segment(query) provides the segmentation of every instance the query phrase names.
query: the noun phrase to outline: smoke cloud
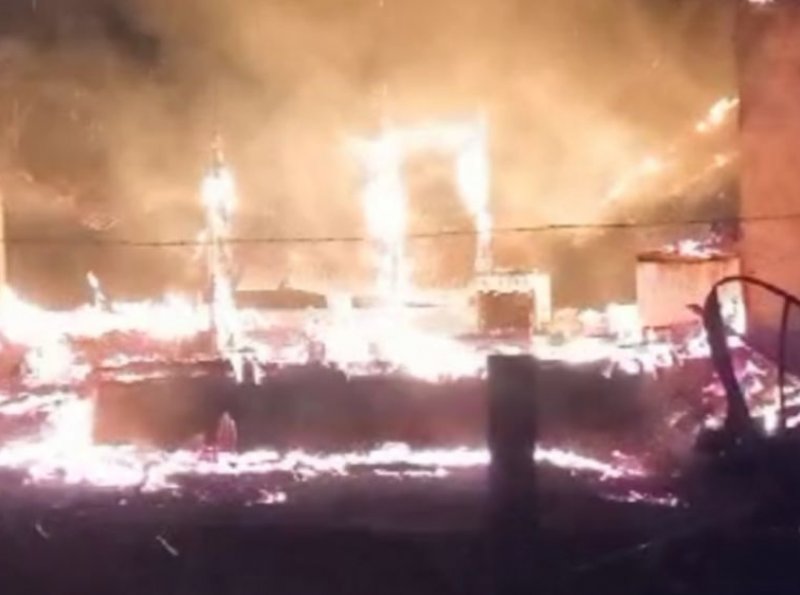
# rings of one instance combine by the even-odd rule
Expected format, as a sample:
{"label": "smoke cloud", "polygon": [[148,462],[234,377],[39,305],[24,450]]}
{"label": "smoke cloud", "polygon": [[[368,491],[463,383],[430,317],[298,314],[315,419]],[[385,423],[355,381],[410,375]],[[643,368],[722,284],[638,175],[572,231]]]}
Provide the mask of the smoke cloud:
{"label": "smoke cloud", "polygon": [[[237,226],[240,237],[351,236],[363,234],[358,163],[347,149],[349,139],[375,134],[383,113],[398,125],[484,114],[490,122],[493,170],[492,206],[497,227],[614,220],[619,217],[660,211],[666,199],[678,211],[699,209],[681,179],[702,166],[719,146],[688,151],[677,174],[618,203],[607,201],[608,192],[626,172],[688,131],[719,96],[735,92],[732,38],[733,2],[700,0],[382,0],[226,0],[11,0],[0,9],[0,99],[2,186],[9,211],[8,236],[48,235],[146,240],[194,239],[203,224],[196,192],[216,130],[223,134],[228,159],[237,176],[241,202]],[[83,274],[92,267],[115,294],[132,296],[196,282],[191,247],[170,249],[127,248],[81,249],[23,244],[11,249],[12,281],[41,294],[55,291],[36,271],[56,257],[61,265],[46,278],[79,294]],[[266,284],[291,274],[310,283],[352,283],[363,280],[369,260],[352,245],[286,246],[270,244],[241,247],[244,275]],[[510,266],[574,267],[579,258],[564,248],[594,241],[543,235],[507,237],[497,243],[497,260]],[[424,211],[446,181],[436,179],[411,196],[414,208]],[[567,302],[586,288],[567,288]]]}

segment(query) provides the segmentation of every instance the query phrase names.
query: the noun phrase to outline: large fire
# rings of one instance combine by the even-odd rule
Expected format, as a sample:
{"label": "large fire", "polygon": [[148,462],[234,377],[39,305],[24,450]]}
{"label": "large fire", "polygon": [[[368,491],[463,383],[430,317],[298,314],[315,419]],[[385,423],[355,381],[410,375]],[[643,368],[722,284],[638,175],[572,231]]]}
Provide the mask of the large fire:
{"label": "large fire", "polygon": [[364,168],[363,205],[370,236],[377,247],[377,273],[379,294],[388,301],[401,301],[408,296],[410,267],[406,254],[406,243],[408,212],[408,200],[402,172],[405,160],[415,152],[428,151],[455,156],[455,177],[459,194],[474,222],[477,244],[475,268],[479,271],[489,270],[491,262],[492,219],[489,207],[490,185],[489,154],[486,123],[481,117],[475,121],[455,122],[438,122],[412,128],[388,128],[377,138],[359,141],[356,144]]}
{"label": "large fire", "polygon": [[[489,209],[489,170],[486,123],[480,119],[476,122],[429,125],[411,129],[390,129],[377,138],[358,144],[365,171],[363,206],[376,257],[378,306],[357,312],[348,301],[332,301],[324,315],[309,317],[289,342],[273,342],[268,331],[276,329],[275,321],[262,312],[237,309],[228,241],[236,205],[236,183],[218,145],[200,192],[207,219],[201,245],[207,250],[208,296],[203,304],[178,295],[146,303],[121,303],[106,299],[100,281],[92,273],[86,278],[94,294],[93,303],[71,312],[49,312],[25,301],[8,288],[0,296],[0,361],[5,381],[0,403],[0,426],[14,429],[0,445],[0,468],[20,473],[28,483],[113,488],[135,487],[151,491],[179,489],[178,478],[186,476],[245,476],[290,473],[297,477],[352,474],[369,467],[374,472],[441,477],[457,470],[479,469],[489,463],[488,451],[479,448],[419,449],[398,443],[361,451],[322,454],[303,451],[255,450],[241,453],[190,446],[174,451],[95,444],[92,439],[94,408],[91,386],[97,370],[123,369],[131,363],[152,361],[183,362],[212,357],[229,361],[236,380],[244,382],[246,366],[253,370],[256,384],[264,380],[267,366],[320,361],[353,376],[390,371],[431,382],[457,378],[484,378],[489,354],[531,354],[541,360],[573,364],[606,362],[606,375],[654,375],[709,357],[708,346],[700,330],[679,336],[643,331],[636,306],[611,305],[603,312],[557,313],[532,339],[471,338],[417,324],[407,300],[412,290],[405,244],[408,204],[400,170],[408,153],[424,148],[455,155],[455,176],[459,193],[473,219],[478,243],[476,273],[490,272],[492,221]],[[646,459],[611,451],[595,456],[561,447],[538,447],[536,461],[604,479],[638,477],[647,473]],[[774,425],[776,396],[772,372],[763,361],[748,352],[738,367],[765,427]],[[696,127],[699,134],[719,125],[736,104],[736,99],[722,99]],[[661,171],[663,163],[655,157],[646,159],[611,193],[622,192],[639,176]],[[704,245],[687,243],[675,248],[680,254],[706,255]],[[712,408],[701,424],[718,424],[723,412]],[[792,383],[793,407],[800,405],[797,382]],[[266,498],[271,503],[283,502],[285,495]],[[718,393],[720,388],[711,383],[706,395]],[[540,303],[550,298],[540,289]],[[789,424],[800,423],[798,415]]]}

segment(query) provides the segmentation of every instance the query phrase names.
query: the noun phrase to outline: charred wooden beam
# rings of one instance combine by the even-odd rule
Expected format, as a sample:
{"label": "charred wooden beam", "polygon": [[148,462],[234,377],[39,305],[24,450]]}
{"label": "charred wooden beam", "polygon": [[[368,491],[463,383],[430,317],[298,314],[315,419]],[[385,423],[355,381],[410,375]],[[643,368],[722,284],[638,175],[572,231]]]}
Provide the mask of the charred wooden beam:
{"label": "charred wooden beam", "polygon": [[[265,448],[337,451],[371,448],[388,443],[404,443],[415,448],[481,447],[486,444],[488,382],[479,377],[426,380],[398,372],[378,371],[364,375],[350,375],[324,364],[309,364],[265,369],[262,381],[238,384],[222,364],[202,363],[132,365],[103,375],[96,390],[95,438],[101,443],[141,443],[166,449],[197,443],[198,434],[210,441],[216,435],[222,415],[228,414],[235,422],[240,450]],[[706,406],[695,397],[711,380],[712,371],[708,360],[693,360],[654,375],[613,371],[608,361],[579,364],[540,362],[537,367],[539,438],[550,443],[569,442],[589,448],[611,435],[633,449],[640,445],[652,446],[653,436],[664,436],[676,431],[667,422],[675,412],[701,411]]]}
{"label": "charred wooden beam", "polygon": [[387,443],[405,443],[417,448],[438,447],[479,446],[483,441],[485,422],[485,383],[479,378],[432,382],[400,374],[383,374],[349,377],[338,369],[319,364],[308,364],[271,370],[260,384],[238,384],[230,375],[194,366],[136,370],[139,375],[134,381],[110,376],[99,382],[95,418],[95,439],[102,443],[141,443],[164,448],[180,447],[200,435],[211,441],[216,435],[220,420],[227,414],[235,422],[239,448],[244,449],[266,448],[341,451],[373,447]]}

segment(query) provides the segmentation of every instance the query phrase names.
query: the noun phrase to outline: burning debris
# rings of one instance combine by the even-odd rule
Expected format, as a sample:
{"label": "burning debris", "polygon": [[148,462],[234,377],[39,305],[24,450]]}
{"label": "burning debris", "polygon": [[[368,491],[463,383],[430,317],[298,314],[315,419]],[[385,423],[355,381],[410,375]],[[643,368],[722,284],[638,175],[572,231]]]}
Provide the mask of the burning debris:
{"label": "burning debris", "polygon": [[[230,245],[238,199],[234,173],[225,161],[220,138],[214,140],[211,163],[199,190],[206,223],[199,242],[204,252],[206,290],[200,302],[173,295],[158,303],[122,304],[108,298],[94,273],[87,276],[93,303],[71,313],[48,312],[26,303],[7,290],[0,305],[0,333],[6,342],[0,424],[6,438],[0,444],[0,468],[15,472],[28,484],[179,492],[191,478],[247,478],[258,487],[252,501],[286,502],[292,490],[281,488],[280,497],[264,496],[276,475],[300,482],[326,476],[362,475],[443,478],[454,472],[480,470],[490,461],[485,444],[488,357],[496,354],[532,356],[545,365],[540,381],[550,397],[540,414],[551,427],[535,454],[535,461],[604,482],[640,478],[670,462],[698,431],[724,416],[724,401],[716,387],[700,322],[688,307],[703,300],[703,291],[724,277],[739,273],[738,259],[712,247],[685,243],[639,258],[638,305],[611,305],[603,312],[555,311],[551,275],[541,271],[501,271],[493,268],[488,124],[483,116],[469,120],[435,122],[412,127],[384,126],[379,137],[353,142],[363,167],[362,205],[375,261],[376,300],[369,308],[355,308],[353,298],[325,300],[327,306],[294,322],[236,305],[235,257]],[[474,286],[431,305],[437,318],[446,311],[464,314],[461,324],[431,328],[420,322],[407,245],[408,198],[403,175],[405,161],[420,150],[453,157],[456,190],[473,222],[476,245]],[[737,365],[754,404],[767,403],[774,376],[743,347]],[[648,157],[609,194],[622,197],[642,180],[665,170],[677,144],[664,157]],[[739,100],[724,97],[694,129],[704,135],[723,124]],[[647,499],[640,490],[631,490],[630,501]],[[771,425],[768,405],[763,410],[764,425]],[[733,309],[741,316],[740,298]]]}
{"label": "burning debris", "polygon": [[[193,343],[190,338],[212,332],[211,314],[193,313],[191,326],[177,325],[172,333],[151,333],[140,322],[153,323],[164,304],[118,307],[111,302],[106,309],[88,308],[69,317],[23,308],[34,329],[52,321],[61,334],[55,351],[46,347],[54,339],[25,335],[24,353],[37,353],[25,375],[13,381],[0,410],[3,427],[13,428],[0,450],[0,467],[21,472],[28,482],[121,488],[139,486],[148,490],[177,489],[183,476],[254,476],[287,473],[306,478],[327,474],[400,472],[411,477],[423,470],[442,477],[456,469],[478,469],[488,462],[488,454],[480,447],[485,424],[482,413],[485,360],[489,353],[530,353],[544,361],[557,362],[563,371],[554,373],[554,391],[562,386],[564,375],[587,374],[586,379],[603,377],[602,367],[613,365],[609,378],[651,376],[656,380],[672,369],[685,376],[690,362],[708,361],[708,349],[700,333],[681,340],[657,338],[624,347],[614,336],[620,323],[612,311],[604,328],[596,319],[589,328],[595,336],[576,336],[559,345],[543,337],[521,343],[436,337],[383,322],[374,329],[365,321],[331,321],[328,326],[315,325],[313,339],[325,345],[322,373],[327,379],[311,386],[307,380],[317,374],[302,343],[313,340],[309,335],[281,348],[277,342],[258,344],[258,327],[245,328],[243,344],[252,348],[247,364],[260,372],[241,384],[246,375],[233,369],[234,354],[225,351],[221,361],[207,342]],[[576,472],[609,479],[643,476],[654,452],[641,451],[638,458],[619,459],[615,445],[598,448],[596,443],[589,450],[606,453],[596,458],[562,448],[541,448],[536,460]],[[154,409],[144,431],[161,424],[174,428],[181,410],[207,416],[202,423],[187,426],[184,442],[145,445],[141,435],[112,433],[112,440],[101,436],[115,402],[107,391],[116,385],[127,408],[115,414],[121,423],[132,424],[147,395]],[[701,366],[683,414],[696,418],[688,433],[722,418],[725,406],[709,369]],[[737,360],[742,379],[768,425],[771,417],[775,369],[745,350]],[[281,445],[280,436],[291,430],[290,420],[304,407],[318,407],[318,414],[303,413],[299,434],[282,443],[283,450],[265,449],[264,444]],[[348,440],[337,420],[364,424],[369,410],[372,420]],[[380,392],[404,383],[408,387],[391,402]],[[271,404],[272,412],[247,410],[247,403]],[[227,390],[239,402],[238,409],[220,400]],[[607,405],[625,398],[617,383]],[[76,316],[91,321],[84,329],[74,326]],[[181,386],[175,375],[178,370],[191,374]],[[318,455],[302,449],[302,443],[316,444]],[[350,451],[336,453],[336,444],[349,445]],[[419,441],[420,429],[427,427],[429,438]],[[406,442],[403,446],[381,446],[391,440]],[[164,380],[146,380],[158,370]],[[208,437],[194,442],[195,429]],[[79,361],[94,362],[77,372]],[[282,382],[288,391],[282,397],[277,391]],[[361,397],[349,392],[361,385]],[[600,385],[589,379],[595,393]],[[73,387],[66,391],[47,386]],[[101,349],[108,341],[112,350]],[[148,342],[137,344],[140,335]]]}
{"label": "burning debris", "polygon": [[[163,278],[164,286],[193,287],[157,300],[125,303],[103,261],[78,268],[87,304],[67,312],[40,308],[5,286],[5,257],[0,259],[0,489],[13,534],[21,525],[21,550],[36,574],[49,561],[36,550],[90,544],[91,523],[121,520],[102,537],[126,531],[124,556],[178,569],[176,583],[197,570],[212,588],[261,578],[230,559],[268,555],[277,575],[287,559],[319,556],[337,575],[344,566],[327,546],[357,538],[372,548],[388,535],[393,559],[428,569],[429,563],[400,549],[412,541],[465,552],[431,570],[489,552],[471,571],[509,584],[497,592],[570,591],[540,578],[573,580],[596,563],[575,559],[600,552],[606,565],[623,541],[705,516],[734,503],[779,516],[796,511],[796,428],[800,428],[800,379],[789,373],[787,340],[795,298],[784,293],[778,357],[768,357],[750,344],[750,260],[742,246],[754,237],[723,237],[722,222],[747,223],[734,210],[729,183],[740,158],[727,138],[741,103],[750,112],[751,92],[721,96],[691,84],[694,95],[711,104],[679,123],[682,96],[651,106],[650,81],[675,75],[662,57],[668,34],[646,43],[659,49],[626,68],[623,90],[591,59],[569,60],[573,37],[583,39],[583,20],[569,15],[565,29],[530,53],[524,39],[538,39],[514,20],[535,14],[549,27],[557,20],[547,3],[471,6],[454,20],[450,3],[407,13],[383,1],[350,9],[353,19],[321,18],[317,8],[206,3],[196,11],[215,39],[174,13],[169,34],[152,18],[153,49],[146,76],[173,70],[156,64],[195,55],[197,88],[182,97],[214,95],[214,112],[243,107],[224,135],[236,150],[227,155],[217,133],[205,167],[181,155],[150,179],[164,149],[191,142],[210,114],[190,113],[170,144],[158,135],[158,108],[141,143],[148,158],[133,168],[107,158],[126,195],[172,203],[183,193],[196,201],[180,217],[181,239],[164,240],[150,204],[145,211],[155,239],[123,238],[91,217],[78,217],[100,244],[185,250],[203,270]],[[461,56],[476,51],[476,73],[454,69],[440,87],[429,83],[451,60],[437,61],[438,45]],[[390,30],[394,18],[435,24],[425,49]],[[434,240],[456,254],[452,271],[418,261]],[[380,123],[370,128],[363,104],[376,77],[384,95]],[[116,152],[145,152],[113,141],[113,114],[87,128]],[[620,246],[596,251],[591,265],[566,253],[590,242],[615,244],[611,231],[624,231]],[[151,89],[143,84],[141,96],[113,109],[147,114]],[[322,223],[362,222],[364,231],[341,235],[313,224]],[[780,3],[752,0],[749,10],[767,23]],[[276,66],[269,61],[295,42],[304,59]],[[694,218],[674,199],[703,201],[711,216]],[[630,125],[639,110],[655,122],[649,131]],[[389,96],[389,88],[416,79],[420,88]],[[231,76],[210,82],[207,66],[229,68]],[[266,33],[258,29],[267,14],[282,26]],[[216,540],[199,539],[209,518]],[[251,128],[257,117],[265,121],[263,139]],[[649,540],[635,551],[666,551]],[[287,224],[296,212],[304,227],[297,232]],[[246,196],[259,200],[258,214],[247,209]],[[617,43],[618,13],[607,23]],[[513,30],[518,39],[485,42]],[[431,66],[408,78],[415,61]],[[187,38],[174,48],[161,35]],[[675,580],[659,591],[687,590]],[[380,576],[399,593],[406,584]],[[323,281],[307,279],[311,267]],[[276,544],[262,548],[264,534]]]}
{"label": "burning debris", "polygon": [[[329,474],[443,478],[458,470],[479,470],[488,463],[485,441],[486,361],[491,354],[528,354],[549,365],[541,380],[557,398],[542,411],[555,446],[538,448],[536,461],[603,481],[643,477],[672,455],[673,446],[653,443],[652,433],[684,432],[683,441],[724,414],[724,401],[715,390],[703,332],[684,307],[700,299],[703,286],[738,271],[738,260],[708,248],[685,244],[640,262],[640,269],[684,266],[694,284],[668,282],[685,292],[669,301],[670,314],[655,320],[649,299],[665,302],[654,288],[665,287],[662,277],[642,283],[638,307],[614,305],[602,313],[553,311],[550,276],[541,272],[491,272],[485,126],[454,125],[391,131],[364,146],[368,173],[363,206],[375,241],[379,303],[364,311],[339,300],[293,329],[259,311],[238,309],[234,299],[233,258],[228,242],[236,204],[235,181],[216,141],[211,168],[200,189],[207,220],[201,244],[206,250],[209,290],[204,303],[171,296],[162,302],[123,305],[107,298],[94,274],[88,277],[94,301],[73,313],[51,313],[32,306],[6,291],[0,311],[0,327],[7,342],[6,398],[0,403],[0,418],[7,437],[0,447],[0,467],[16,472],[33,485],[64,485],[153,491],[182,489],[189,477],[261,478],[257,494],[278,474],[306,481]],[[443,308],[466,308],[472,321],[467,327],[432,331],[415,321],[404,245],[406,208],[399,169],[405,154],[421,146],[456,153],[458,186],[474,218],[479,248],[471,307],[447,301]],[[767,402],[771,376],[744,350],[739,366],[756,402]],[[664,400],[657,405],[638,402],[644,390]],[[292,492],[284,490],[271,503],[285,502]],[[620,449],[639,453],[635,457],[619,455]],[[769,426],[769,405],[762,412]],[[645,498],[634,489],[632,500]]]}

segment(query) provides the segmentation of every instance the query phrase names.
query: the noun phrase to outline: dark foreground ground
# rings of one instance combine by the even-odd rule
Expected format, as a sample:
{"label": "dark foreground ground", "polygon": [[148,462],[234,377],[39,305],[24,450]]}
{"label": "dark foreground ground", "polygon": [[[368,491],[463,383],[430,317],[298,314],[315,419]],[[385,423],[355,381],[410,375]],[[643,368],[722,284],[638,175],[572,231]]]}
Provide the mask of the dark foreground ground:
{"label": "dark foreground ground", "polygon": [[[446,479],[404,479],[370,476],[313,480],[291,494],[286,503],[269,505],[240,501],[236,487],[218,483],[209,491],[194,487],[181,494],[88,493],[84,491],[15,487],[11,478],[0,499],[0,593],[95,594],[348,594],[472,594],[492,592],[487,502],[483,471],[461,471]],[[761,507],[749,496],[733,492],[709,498],[705,504],[668,506],[614,501],[596,496],[598,487],[552,470],[544,472],[539,489],[541,528],[528,553],[540,593],[766,594],[797,593],[800,586],[800,526],[787,521],[768,521]]]}
{"label": "dark foreground ground", "polygon": [[[431,476],[431,469],[369,468],[304,477],[301,467],[262,475],[215,478],[196,474],[182,478],[183,490],[154,493],[25,486],[17,475],[0,473],[0,593],[73,595],[211,594],[344,595],[433,595],[494,593],[494,582],[507,574],[501,550],[505,534],[492,529],[485,468],[451,470],[443,476]],[[702,469],[693,479],[665,475],[603,481],[541,465],[531,510],[537,510],[538,530],[528,533],[517,549],[536,586],[513,593],[716,595],[797,593],[800,589],[800,522],[791,513],[800,499],[800,443],[772,465],[750,466],[761,479],[733,476],[711,480]],[[208,415],[212,430],[223,411],[238,421],[239,439],[248,447],[290,448],[316,439],[315,448],[379,438],[425,448],[434,440],[450,445],[478,445],[486,442],[487,398],[481,382],[422,385],[418,382],[381,377],[352,382],[326,369],[270,385],[267,397],[235,391],[233,399]],[[539,371],[541,394],[536,407],[543,443],[565,443],[591,451],[610,436],[628,452],[658,451],[675,442],[676,430],[664,422],[685,409],[691,412],[710,372],[707,362],[694,360],[661,373],[607,376],[600,365]],[[112,439],[160,426],[153,421],[175,418],[167,427],[182,430],[174,436],[149,436],[178,444],[205,427],[183,412],[206,411],[191,405],[203,391],[178,391],[169,383],[169,400],[161,398],[153,383],[133,391],[116,385],[100,395],[99,423]],[[778,482],[786,468],[799,470],[792,482]],[[175,408],[177,394],[188,405],[164,412],[165,402]],[[776,500],[784,506],[779,515],[772,512]],[[263,436],[278,443],[260,444]]]}

